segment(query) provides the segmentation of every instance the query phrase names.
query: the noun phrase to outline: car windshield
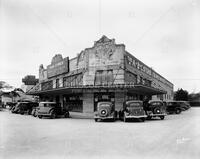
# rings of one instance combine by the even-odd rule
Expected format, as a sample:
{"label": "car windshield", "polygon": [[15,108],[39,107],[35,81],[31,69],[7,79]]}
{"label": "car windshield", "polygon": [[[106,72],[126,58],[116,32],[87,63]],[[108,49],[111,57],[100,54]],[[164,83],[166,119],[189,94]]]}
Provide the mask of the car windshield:
{"label": "car windshield", "polygon": [[17,106],[21,106],[27,104],[25,103],[17,103],[16,107]]}
{"label": "car windshield", "polygon": [[18,106],[22,103],[17,103],[16,106]]}
{"label": "car windshield", "polygon": [[39,106],[42,107],[55,107],[56,104],[54,103],[39,103]]}
{"label": "car windshield", "polygon": [[129,107],[140,107],[141,105],[141,103],[137,102],[131,102],[133,103],[129,103],[128,106]]}
{"label": "car windshield", "polygon": [[162,102],[151,102],[150,105],[155,106],[162,106],[163,105]]}
{"label": "car windshield", "polygon": [[177,102],[168,102],[168,104],[166,105],[170,106],[179,105],[179,103]]}
{"label": "car windshield", "polygon": [[107,103],[103,103],[99,105],[99,106],[103,107],[101,106],[106,107],[110,107],[111,104]]}

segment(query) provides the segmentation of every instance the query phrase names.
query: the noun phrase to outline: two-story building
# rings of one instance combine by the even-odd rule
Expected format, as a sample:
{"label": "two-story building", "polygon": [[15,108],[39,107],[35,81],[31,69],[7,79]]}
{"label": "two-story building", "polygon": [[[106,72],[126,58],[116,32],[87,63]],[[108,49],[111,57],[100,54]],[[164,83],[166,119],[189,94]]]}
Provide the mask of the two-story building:
{"label": "two-story building", "polygon": [[122,103],[126,100],[135,99],[143,100],[146,96],[152,99],[159,99],[168,100],[173,98],[173,84],[125,50],[125,44],[116,44],[114,39],[109,39],[105,36],[102,36],[102,38],[94,43],[93,47],[84,49],[75,58],[69,59],[69,57],[62,57],[62,55],[58,54],[53,57],[50,65],[45,68],[42,64],[39,69],[39,83],[34,88],[29,91],[29,94],[40,96],[40,101],[53,101],[61,103],[62,106],[67,108],[72,112],[78,112],[87,116],[93,115],[95,109],[99,101],[109,101],[113,102],[117,111],[122,107]]}

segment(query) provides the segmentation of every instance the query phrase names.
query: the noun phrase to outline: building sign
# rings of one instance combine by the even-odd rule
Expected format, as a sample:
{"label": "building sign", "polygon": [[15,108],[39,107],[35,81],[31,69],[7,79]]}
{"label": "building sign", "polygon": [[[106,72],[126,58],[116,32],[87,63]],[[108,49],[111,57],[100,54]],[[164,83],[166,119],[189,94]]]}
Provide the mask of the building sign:
{"label": "building sign", "polygon": [[137,59],[129,54],[126,54],[125,61],[126,66],[130,66],[127,68],[133,67],[133,68],[145,73],[146,74],[147,74],[152,77],[170,86],[171,87],[173,87],[173,85],[166,80],[157,73],[150,68],[145,65]]}
{"label": "building sign", "polygon": [[26,85],[36,85],[39,81],[40,80],[36,79],[36,77],[32,75],[29,75],[25,76],[22,80],[22,82]]}
{"label": "building sign", "polygon": [[89,66],[94,67],[102,66],[113,65],[118,65],[122,62],[123,56],[122,52],[121,54],[122,48],[123,46],[116,45],[114,39],[109,39],[105,36],[104,35],[101,39],[96,42],[95,43],[93,48],[92,49],[93,54],[90,53],[89,56]]}
{"label": "building sign", "polygon": [[50,65],[47,66],[47,76],[48,78],[59,75],[64,73],[68,73],[69,71],[69,59],[68,57],[63,59],[62,56],[63,55],[58,54],[54,56]]}

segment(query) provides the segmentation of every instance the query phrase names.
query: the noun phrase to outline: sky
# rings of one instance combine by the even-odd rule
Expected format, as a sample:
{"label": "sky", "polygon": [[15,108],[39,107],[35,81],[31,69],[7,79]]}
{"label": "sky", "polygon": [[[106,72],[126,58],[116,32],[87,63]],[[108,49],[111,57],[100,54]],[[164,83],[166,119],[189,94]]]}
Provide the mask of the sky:
{"label": "sky", "polygon": [[183,88],[191,93],[200,92],[200,28],[200,0],[102,0],[30,0],[0,0],[0,80],[5,81],[15,87],[20,87],[22,83],[22,78],[27,75],[36,75],[38,78],[39,69],[39,65],[42,64],[46,67],[51,61],[52,57],[56,54],[61,54],[65,57],[68,56],[72,58],[86,48],[92,47],[94,42],[101,38],[102,34],[110,38],[115,38],[117,44],[125,44],[126,50],[167,79],[174,84],[175,91],[179,88]]}

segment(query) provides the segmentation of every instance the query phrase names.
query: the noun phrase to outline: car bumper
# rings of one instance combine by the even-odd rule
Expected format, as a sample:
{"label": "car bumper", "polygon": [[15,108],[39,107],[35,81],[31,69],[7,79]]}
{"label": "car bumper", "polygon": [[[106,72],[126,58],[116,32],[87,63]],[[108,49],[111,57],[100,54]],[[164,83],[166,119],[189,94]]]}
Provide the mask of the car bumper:
{"label": "car bumper", "polygon": [[147,116],[155,117],[160,116],[167,116],[167,114],[165,113],[159,114],[147,113]]}
{"label": "car bumper", "polygon": [[37,112],[38,117],[39,115],[42,116],[51,116],[51,114],[47,113],[45,113]]}
{"label": "car bumper", "polygon": [[94,116],[94,119],[114,119],[114,116],[103,117],[99,116]]}
{"label": "car bumper", "polygon": [[129,118],[146,118],[148,116],[146,115],[136,115],[138,116],[134,115],[128,115],[127,117],[127,115],[124,117]]}

